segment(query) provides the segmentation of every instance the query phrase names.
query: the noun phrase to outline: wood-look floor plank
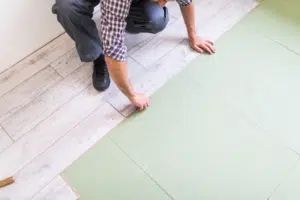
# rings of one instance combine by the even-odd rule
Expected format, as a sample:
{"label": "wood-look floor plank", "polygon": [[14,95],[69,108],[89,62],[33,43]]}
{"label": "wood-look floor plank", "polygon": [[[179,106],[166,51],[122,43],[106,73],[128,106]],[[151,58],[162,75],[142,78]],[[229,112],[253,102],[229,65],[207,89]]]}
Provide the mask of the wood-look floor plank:
{"label": "wood-look floor plank", "polygon": [[3,193],[12,199],[27,200],[38,192],[69,165],[98,141],[110,130],[123,120],[123,117],[112,107],[107,102],[104,105],[100,107],[93,113],[69,132],[62,138],[36,159],[15,175],[16,183],[8,187],[3,188]]}
{"label": "wood-look floor plank", "polygon": [[17,112],[13,115],[2,122],[2,126],[6,129],[9,135],[15,140],[19,139],[21,137],[27,132],[41,122],[57,109],[74,97],[88,86],[91,82],[92,68],[88,65],[84,65],[76,71],[43,94],[38,97],[31,102],[22,109]]}
{"label": "wood-look floor plank", "polygon": [[61,75],[61,76],[66,77],[74,71],[84,64],[80,59],[78,54],[76,48],[74,48],[72,49],[64,55],[59,58],[50,65]]}
{"label": "wood-look floor plank", "polygon": [[[160,33],[141,48],[130,56],[133,58],[145,67],[152,67],[153,63],[163,56],[168,52],[174,48],[187,37],[187,34],[183,19],[181,18],[176,21],[167,29]],[[202,26],[203,24],[207,23],[208,20],[214,16],[232,0],[205,0],[203,1],[199,1],[197,4],[199,8],[197,8],[196,21],[196,27]]]}
{"label": "wood-look floor plank", "polygon": [[10,146],[11,145],[13,141],[11,139],[7,134],[2,128],[1,126],[0,129],[0,153]]}
{"label": "wood-look floor plank", "polygon": [[0,73],[0,96],[2,96],[6,93],[20,84],[36,73],[44,68],[59,57],[67,52],[74,46],[74,42],[65,34],[64,34],[59,37],[48,44],[42,48],[26,58],[2,73]]}
{"label": "wood-look floor plank", "polygon": [[[211,4],[213,3],[215,5],[221,5],[219,6],[225,5],[231,1],[221,0],[214,0],[216,1],[208,0],[201,0],[203,1],[196,0],[198,1],[193,1],[194,5],[195,5],[196,15],[198,15],[205,12],[210,12],[206,10],[205,9],[207,4]],[[169,12],[170,15],[177,19],[181,19],[182,17],[182,15],[180,7],[177,2],[170,2],[165,6],[168,8]],[[199,19],[199,16],[196,17]],[[221,8],[223,7],[218,7]],[[211,8],[210,6],[209,8]]]}
{"label": "wood-look floor plank", "polygon": [[[126,33],[125,36],[125,44],[127,48],[127,55],[129,56],[131,55],[148,43],[150,40],[157,36],[157,34],[146,33],[132,34]],[[168,24],[164,31],[170,27],[176,20],[174,17],[171,16],[170,15]]]}
{"label": "wood-look floor plank", "polygon": [[[199,56],[199,54],[190,49],[187,39],[185,41],[179,44],[176,48],[172,50],[163,57],[154,63],[151,68],[150,67],[144,75],[132,80],[132,84],[137,91],[146,93],[147,95],[151,95],[172,77],[185,68],[187,64],[191,61],[197,56]],[[256,3],[252,0],[244,0],[241,2],[238,0],[234,0],[224,8],[224,10],[210,20],[204,28],[200,27],[198,31],[201,35],[204,33],[210,38],[215,40],[231,27],[239,21],[250,11],[255,7]],[[135,111],[135,107],[131,105],[128,99],[120,92],[115,96],[108,101],[120,112],[127,117]],[[226,23],[223,22],[225,18]]]}
{"label": "wood-look floor plank", "polygon": [[70,188],[61,176],[58,176],[54,179],[44,188],[33,198],[30,200],[77,200],[78,198],[77,194]]}
{"label": "wood-look floor plank", "polygon": [[[0,168],[0,178],[14,174],[24,167],[70,130],[80,122],[97,108],[106,102],[106,100],[116,95],[120,91],[113,83],[112,86],[105,92],[100,93],[95,90],[92,85],[91,85],[77,96],[66,103],[60,108],[17,141],[9,148],[4,153],[0,154],[0,163],[6,163],[6,165]],[[129,58],[129,76],[134,77],[139,76],[142,72],[145,69]],[[44,109],[51,106],[47,104],[40,104],[44,107],[36,107]],[[47,98],[54,97],[52,91]],[[72,85],[74,90],[80,86]],[[60,92],[62,93],[67,91],[68,88]],[[32,117],[29,114],[28,112],[28,117]],[[80,74],[80,70],[76,72]],[[44,113],[44,110],[40,115]]]}
{"label": "wood-look floor plank", "polygon": [[50,63],[49,64],[56,60],[58,58],[66,53],[72,49],[75,45],[74,41],[65,33],[59,37],[54,40],[44,47],[46,49],[43,51],[44,59],[46,60]]}
{"label": "wood-look floor plank", "polygon": [[[178,19],[182,18],[182,16],[179,4],[176,2],[168,2],[166,5],[167,9],[168,7],[169,15],[176,19]],[[198,3],[198,1],[194,1],[194,5],[196,3]]]}
{"label": "wood-look floor plank", "polygon": [[258,2],[255,0],[241,0],[239,1],[235,0],[231,2],[221,11],[213,18],[199,31],[203,37],[210,39],[214,41],[218,39],[221,35],[229,30],[247,14],[257,6],[258,6]]}
{"label": "wood-look floor plank", "polygon": [[131,55],[141,48],[148,42],[155,37],[155,34],[147,33],[132,34],[126,33],[125,36],[125,44],[127,48],[127,55],[129,56]]}
{"label": "wood-look floor plank", "polygon": [[151,66],[154,62],[176,46],[177,45],[185,38],[185,33],[184,24],[183,20],[177,20],[176,22],[160,33],[155,37],[149,41],[143,46],[138,50],[130,56],[137,61],[145,67],[151,67]]}
{"label": "wood-look floor plank", "polygon": [[16,112],[30,102],[35,98],[40,95],[46,91],[62,79],[62,77],[54,70],[50,67],[47,67],[42,70],[12,90],[1,97],[0,98],[0,122],[2,121]]}

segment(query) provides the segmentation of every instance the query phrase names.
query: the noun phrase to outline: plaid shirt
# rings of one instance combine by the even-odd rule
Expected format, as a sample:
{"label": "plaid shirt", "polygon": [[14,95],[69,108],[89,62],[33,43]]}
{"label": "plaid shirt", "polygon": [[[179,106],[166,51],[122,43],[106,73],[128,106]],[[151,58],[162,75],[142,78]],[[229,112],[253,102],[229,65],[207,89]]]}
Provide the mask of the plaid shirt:
{"label": "plaid shirt", "polygon": [[[124,43],[126,23],[126,18],[128,15],[131,3],[132,0],[101,0],[101,14],[102,12],[101,21],[101,38],[103,47],[103,51],[104,55],[108,56],[120,61],[124,61],[127,49]],[[193,0],[176,0],[182,8],[183,7],[189,5]]]}

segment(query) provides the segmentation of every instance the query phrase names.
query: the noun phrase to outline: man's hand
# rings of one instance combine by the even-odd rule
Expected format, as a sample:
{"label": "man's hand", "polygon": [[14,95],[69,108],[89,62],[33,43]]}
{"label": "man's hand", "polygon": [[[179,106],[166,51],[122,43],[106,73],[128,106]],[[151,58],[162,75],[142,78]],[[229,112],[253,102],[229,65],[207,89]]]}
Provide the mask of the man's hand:
{"label": "man's hand", "polygon": [[148,106],[149,108],[149,98],[143,94],[141,93],[134,93],[134,95],[130,97],[129,98],[129,99],[133,105],[135,105],[139,110],[143,110],[147,108]]}
{"label": "man's hand", "polygon": [[131,102],[133,104],[139,108],[141,110],[146,109],[149,105],[149,98],[143,94],[137,93],[133,91],[130,81],[129,81],[127,72],[126,67],[126,63],[123,61],[118,61],[106,56],[105,59],[108,66],[109,72],[112,78],[118,87],[128,98]]}
{"label": "man's hand", "polygon": [[197,37],[195,26],[195,7],[193,3],[190,3],[190,4],[186,6],[181,8],[182,13],[186,26],[188,34],[189,41],[191,48],[200,53],[202,53],[206,52],[210,54],[216,53],[215,52],[215,50],[213,46],[213,42],[204,39],[198,36]]}
{"label": "man's hand", "polygon": [[200,53],[202,53],[206,52],[210,54],[216,53],[215,52],[215,48],[213,46],[213,42],[208,40],[206,40],[198,36],[194,36],[196,37],[193,37],[189,39],[189,43],[191,47],[191,48]]}

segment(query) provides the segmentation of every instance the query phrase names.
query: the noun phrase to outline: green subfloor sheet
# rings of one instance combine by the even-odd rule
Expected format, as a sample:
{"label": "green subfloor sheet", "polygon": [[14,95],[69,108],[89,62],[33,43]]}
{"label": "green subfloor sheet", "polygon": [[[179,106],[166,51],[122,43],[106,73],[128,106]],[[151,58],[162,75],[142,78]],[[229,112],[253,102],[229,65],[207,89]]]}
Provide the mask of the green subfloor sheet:
{"label": "green subfloor sheet", "polygon": [[111,131],[91,149],[64,171],[63,175],[69,183],[80,195],[81,200],[219,200],[300,200],[300,165],[299,161],[300,145],[300,15],[299,9],[300,2],[295,0],[281,1],[263,0],[258,7],[218,40],[216,44],[217,53],[212,56],[200,55],[185,69],[154,94],[151,98],[151,106],[146,111],[134,114]]}

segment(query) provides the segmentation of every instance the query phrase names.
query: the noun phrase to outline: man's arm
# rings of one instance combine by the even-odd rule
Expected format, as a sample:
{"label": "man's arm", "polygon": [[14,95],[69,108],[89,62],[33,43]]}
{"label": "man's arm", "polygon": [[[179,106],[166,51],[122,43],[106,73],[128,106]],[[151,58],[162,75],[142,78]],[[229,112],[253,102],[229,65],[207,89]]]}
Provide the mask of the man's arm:
{"label": "man's arm", "polygon": [[118,87],[123,93],[123,94],[127,96],[131,103],[138,107],[141,111],[149,106],[149,98],[143,94],[134,92],[134,91],[128,78],[128,74],[126,68],[126,62],[124,61],[119,61],[107,56],[105,56],[106,63],[107,63],[110,75]]}
{"label": "man's arm", "polygon": [[[184,18],[184,22],[185,22],[188,34],[188,37],[191,38],[196,36],[195,23],[195,10],[193,2],[191,2],[187,5],[185,5],[181,6],[181,10],[183,18]],[[182,1],[178,1],[180,5],[182,5],[181,2]]]}
{"label": "man's arm", "polygon": [[126,62],[124,61],[119,61],[107,56],[105,56],[105,60],[108,66],[109,71],[110,75],[116,84],[119,88],[129,99],[133,97],[134,96],[134,92],[132,88],[131,84],[128,78],[128,74],[126,68]]}
{"label": "man's arm", "polygon": [[145,95],[134,92],[132,87],[128,78],[128,74],[126,68],[125,56],[127,49],[124,43],[125,28],[126,24],[125,20],[128,14],[131,0],[101,0],[101,10],[102,14],[101,19],[101,37],[103,45],[103,51],[110,75],[118,87],[128,98],[132,103],[141,109],[143,109],[149,106],[149,99]]}
{"label": "man's arm", "polygon": [[190,0],[177,0],[178,2],[181,6],[181,10],[187,30],[190,46],[195,50],[200,53],[202,53],[205,51],[211,54],[215,53],[215,50],[213,46],[213,42],[203,39],[197,35],[195,28],[195,8],[193,3],[192,2],[188,3],[186,2]]}

